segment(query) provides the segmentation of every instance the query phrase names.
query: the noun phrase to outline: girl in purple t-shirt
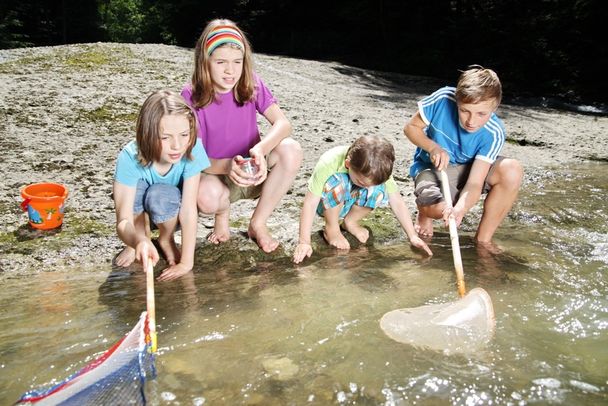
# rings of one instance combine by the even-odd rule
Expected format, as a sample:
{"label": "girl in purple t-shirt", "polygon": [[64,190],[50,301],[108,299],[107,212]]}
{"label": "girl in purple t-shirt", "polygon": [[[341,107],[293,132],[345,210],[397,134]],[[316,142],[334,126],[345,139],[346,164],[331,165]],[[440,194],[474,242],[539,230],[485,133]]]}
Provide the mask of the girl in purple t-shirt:
{"label": "girl in purple t-shirt", "polygon": [[[216,245],[230,238],[229,221],[230,203],[239,199],[260,197],[249,224],[248,234],[266,253],[275,250],[280,243],[269,234],[266,222],[293,182],[301,164],[302,152],[300,145],[290,137],[292,127],[269,90],[253,71],[253,59],[250,45],[243,33],[233,21],[216,19],[208,24],[197,42],[195,50],[195,66],[191,83],[183,89],[182,94],[195,110],[198,122],[198,135],[202,141],[212,165],[204,171],[201,177],[197,203],[199,211],[215,216],[214,230],[207,238]],[[271,124],[270,131],[261,139],[257,125],[257,113],[262,114]],[[249,156],[252,162],[246,162]],[[247,163],[250,167],[244,168]]]}

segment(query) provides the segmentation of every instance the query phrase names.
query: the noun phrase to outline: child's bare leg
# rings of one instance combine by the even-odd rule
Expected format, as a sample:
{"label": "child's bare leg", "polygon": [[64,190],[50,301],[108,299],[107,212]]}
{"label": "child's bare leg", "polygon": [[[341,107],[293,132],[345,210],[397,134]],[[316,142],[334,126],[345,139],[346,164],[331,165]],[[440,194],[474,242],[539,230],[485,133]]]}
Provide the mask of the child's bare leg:
{"label": "child's bare leg", "polygon": [[248,235],[255,240],[259,247],[264,251],[268,253],[274,251],[280,243],[272,237],[266,225],[268,219],[283,197],[287,193],[295,178],[300,167],[302,159],[302,151],[300,145],[290,137],[282,141],[270,154],[268,158],[268,164],[271,169],[264,183],[258,203],[250,221],[248,229]]}
{"label": "child's bare leg", "polygon": [[206,239],[212,243],[217,244],[227,241],[230,237],[229,221],[230,211],[229,190],[227,186],[221,181],[219,177],[214,175],[202,174],[200,183],[197,203],[199,211],[205,214],[215,215],[214,229]]}
{"label": "child's bare leg", "polygon": [[325,224],[324,231],[324,236],[329,245],[333,246],[339,249],[350,249],[350,245],[347,240],[342,233],[340,228],[339,215],[342,208],[343,204],[331,208],[324,211]]}
{"label": "child's bare leg", "polygon": [[159,230],[159,234],[158,243],[169,265],[174,265],[180,262],[181,254],[175,242],[174,237],[174,233],[178,220],[177,216],[163,223],[157,224]]}
{"label": "child's bare leg", "polygon": [[369,234],[369,230],[361,226],[358,222],[361,220],[371,212],[371,208],[353,205],[347,215],[344,219],[344,228],[362,243],[368,242]]}
{"label": "child's bare leg", "polygon": [[[115,260],[115,265],[122,267],[127,267],[131,265],[135,260],[135,249],[126,245],[121,252],[117,256]],[[134,217],[134,224],[137,235],[144,235],[149,236],[149,230],[146,226],[146,216],[144,211],[142,213]]]}
{"label": "child's bare leg", "polygon": [[496,230],[502,221],[506,216],[517,198],[523,177],[523,170],[520,163],[517,160],[505,158],[499,162],[487,182],[493,186],[485,200],[483,214],[476,235],[476,240],[483,243],[490,242]]}
{"label": "child's bare leg", "polygon": [[213,244],[217,244],[228,241],[230,237],[229,218],[229,209],[220,212],[216,212],[214,223],[214,228],[212,232],[208,235],[207,240]]}
{"label": "child's bare leg", "polygon": [[420,237],[429,238],[433,236],[433,220],[442,218],[442,211],[446,203],[442,202],[434,205],[428,206],[418,206],[418,213],[416,221],[414,227],[416,231]]}

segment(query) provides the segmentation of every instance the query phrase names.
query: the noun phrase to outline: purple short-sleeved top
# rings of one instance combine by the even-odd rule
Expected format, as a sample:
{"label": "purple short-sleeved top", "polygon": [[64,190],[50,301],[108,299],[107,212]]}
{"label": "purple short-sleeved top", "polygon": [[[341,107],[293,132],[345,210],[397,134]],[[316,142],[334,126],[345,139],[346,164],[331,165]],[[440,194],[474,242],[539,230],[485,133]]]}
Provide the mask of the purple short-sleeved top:
{"label": "purple short-sleeved top", "polygon": [[[263,114],[276,100],[270,91],[259,77],[255,76],[256,87],[254,100],[246,103],[241,106],[237,104],[233,91],[222,94],[217,94],[217,99],[204,108],[195,109],[198,125],[198,135],[204,146],[209,158],[217,159],[232,158],[237,155],[248,156],[249,150],[261,140],[257,124],[257,112]],[[187,103],[193,106],[191,85],[186,85],[181,93]]]}

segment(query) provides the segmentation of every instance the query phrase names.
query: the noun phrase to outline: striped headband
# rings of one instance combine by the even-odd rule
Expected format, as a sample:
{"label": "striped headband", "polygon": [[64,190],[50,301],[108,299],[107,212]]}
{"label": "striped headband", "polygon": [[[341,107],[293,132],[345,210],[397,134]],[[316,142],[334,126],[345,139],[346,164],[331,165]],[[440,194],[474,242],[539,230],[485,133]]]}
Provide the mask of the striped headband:
{"label": "striped headband", "polygon": [[208,35],[205,43],[205,47],[207,55],[210,56],[215,49],[220,46],[227,43],[234,44],[241,48],[244,52],[245,49],[242,36],[236,29],[230,26],[221,25],[214,28]]}

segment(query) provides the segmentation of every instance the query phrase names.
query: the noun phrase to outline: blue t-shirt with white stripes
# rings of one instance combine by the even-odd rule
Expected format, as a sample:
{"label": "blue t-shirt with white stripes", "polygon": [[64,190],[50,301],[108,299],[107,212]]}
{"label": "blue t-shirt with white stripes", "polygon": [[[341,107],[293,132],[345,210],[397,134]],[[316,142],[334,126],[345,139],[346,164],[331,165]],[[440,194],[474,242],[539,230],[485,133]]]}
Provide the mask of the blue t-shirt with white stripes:
{"label": "blue t-shirt with white stripes", "polygon": [[[454,87],[444,87],[419,101],[418,106],[421,117],[427,126],[425,130],[427,136],[448,152],[450,157],[450,164],[464,164],[469,163],[476,159],[480,159],[493,164],[500,153],[505,141],[505,129],[500,119],[493,113],[485,125],[473,133],[469,133],[460,126]],[[422,170],[434,167],[427,152],[417,147],[414,157],[414,161],[410,168],[410,176],[414,177]]]}

